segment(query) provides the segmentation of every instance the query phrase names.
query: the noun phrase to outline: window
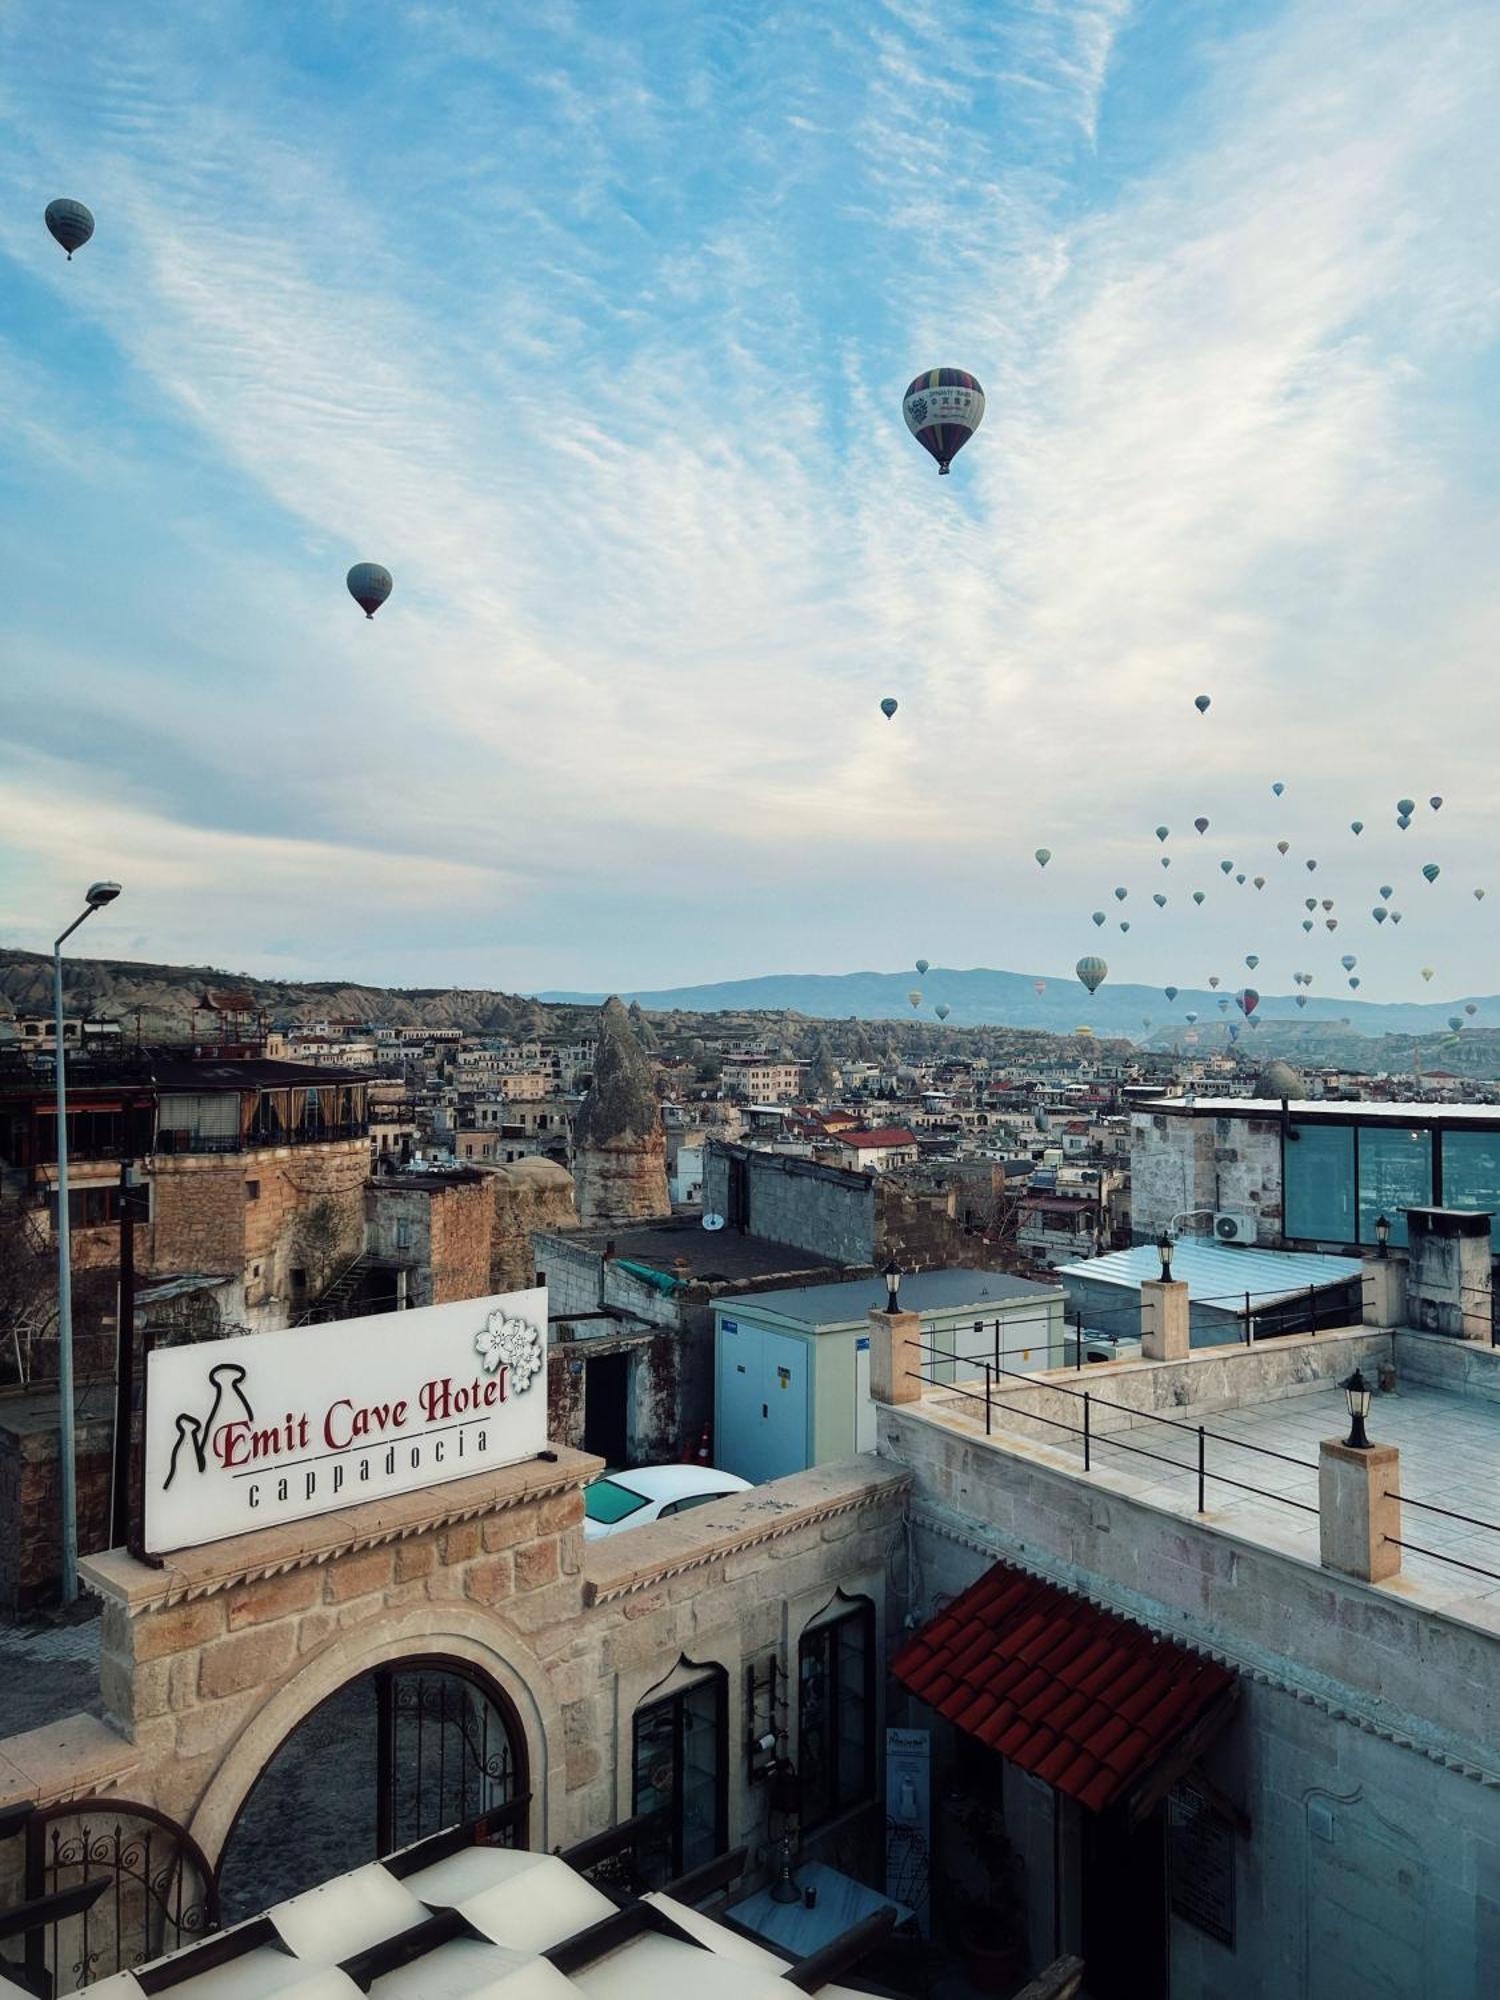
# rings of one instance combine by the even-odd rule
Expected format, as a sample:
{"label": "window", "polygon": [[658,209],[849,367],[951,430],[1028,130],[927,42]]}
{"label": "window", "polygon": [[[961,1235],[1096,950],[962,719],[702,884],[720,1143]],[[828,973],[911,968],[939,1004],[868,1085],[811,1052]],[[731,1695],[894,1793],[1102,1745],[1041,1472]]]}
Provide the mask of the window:
{"label": "window", "polygon": [[249,1179],[245,1184],[247,1202],[255,1202],[259,1200],[261,1191],[259,1179]]}
{"label": "window", "polygon": [[412,1244],[412,1224],[410,1219],[404,1217],[396,1219],[395,1228],[395,1246],[400,1251],[406,1251],[410,1249]]}
{"label": "window", "polygon": [[870,1602],[840,1597],[802,1633],[798,1664],[798,1768],[801,1784],[803,1825],[812,1827],[871,1798],[875,1787],[874,1611]]}
{"label": "window", "polygon": [[[100,1187],[72,1187],[69,1191],[69,1227],[73,1230],[104,1226],[118,1222],[119,1216],[119,1188],[115,1185]],[[57,1226],[58,1204],[56,1190],[48,1197],[53,1231]]]}
{"label": "window", "polygon": [[1391,1224],[1389,1242],[1404,1246],[1407,1241],[1406,1208],[1432,1205],[1432,1141],[1430,1131],[1403,1127],[1366,1127],[1358,1131],[1359,1197],[1359,1241],[1372,1245],[1376,1240],[1375,1222],[1383,1214]]}
{"label": "window", "polygon": [[1292,1123],[1287,1130],[1285,1150],[1285,1234],[1293,1239],[1352,1244],[1356,1239],[1354,1196],[1354,1138],[1352,1126]]}
{"label": "window", "polygon": [[698,1669],[684,1660],[663,1685],[669,1690],[636,1709],[633,1730],[633,1815],[651,1815],[655,1823],[638,1844],[638,1864],[645,1879],[656,1887],[722,1854],[726,1845],[727,1792],[726,1676],[721,1668]]}

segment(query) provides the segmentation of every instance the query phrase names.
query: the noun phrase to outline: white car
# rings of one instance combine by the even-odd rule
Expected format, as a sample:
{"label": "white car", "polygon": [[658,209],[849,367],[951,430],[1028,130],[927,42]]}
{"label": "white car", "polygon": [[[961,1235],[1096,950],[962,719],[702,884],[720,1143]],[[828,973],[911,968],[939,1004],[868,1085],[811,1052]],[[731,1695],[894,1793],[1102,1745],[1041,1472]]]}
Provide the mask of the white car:
{"label": "white car", "polygon": [[586,1517],[584,1527],[586,1539],[598,1539],[653,1522],[749,1489],[751,1482],[719,1469],[694,1465],[666,1464],[606,1474],[593,1481],[585,1490]]}

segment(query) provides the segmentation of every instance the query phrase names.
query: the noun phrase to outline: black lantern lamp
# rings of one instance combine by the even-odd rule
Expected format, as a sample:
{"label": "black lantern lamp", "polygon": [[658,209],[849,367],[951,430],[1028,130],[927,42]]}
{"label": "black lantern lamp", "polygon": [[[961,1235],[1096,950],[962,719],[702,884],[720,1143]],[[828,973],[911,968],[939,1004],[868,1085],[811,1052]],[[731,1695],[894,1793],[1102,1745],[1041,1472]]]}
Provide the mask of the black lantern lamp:
{"label": "black lantern lamp", "polygon": [[884,1268],[882,1275],[886,1283],[888,1295],[885,1309],[890,1315],[900,1311],[899,1298],[899,1286],[902,1272],[893,1257]]}
{"label": "black lantern lamp", "polygon": [[1157,1246],[1161,1267],[1161,1282],[1166,1283],[1172,1282],[1172,1270],[1171,1261],[1173,1245],[1170,1235],[1164,1230],[1157,1242]]}
{"label": "black lantern lamp", "polygon": [[1388,1245],[1391,1225],[1387,1217],[1382,1214],[1376,1219],[1375,1230],[1378,1257],[1383,1259],[1388,1257]]}
{"label": "black lantern lamp", "polygon": [[1350,1433],[1345,1442],[1349,1448],[1368,1450],[1373,1448],[1365,1428],[1365,1420],[1371,1403],[1371,1391],[1361,1371],[1357,1368],[1342,1384],[1351,1419]]}

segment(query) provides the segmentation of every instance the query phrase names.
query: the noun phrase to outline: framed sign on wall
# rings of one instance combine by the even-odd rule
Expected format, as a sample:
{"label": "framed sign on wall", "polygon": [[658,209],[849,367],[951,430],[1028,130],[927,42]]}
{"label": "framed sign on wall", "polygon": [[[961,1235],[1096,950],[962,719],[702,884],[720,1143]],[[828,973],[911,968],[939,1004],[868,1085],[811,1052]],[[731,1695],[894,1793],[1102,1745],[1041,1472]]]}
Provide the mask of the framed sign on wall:
{"label": "framed sign on wall", "polygon": [[464,1477],[533,1457],[546,1446],[546,1291],[541,1289],[153,1351],[147,1370],[144,1535],[147,1552],[163,1553]]}

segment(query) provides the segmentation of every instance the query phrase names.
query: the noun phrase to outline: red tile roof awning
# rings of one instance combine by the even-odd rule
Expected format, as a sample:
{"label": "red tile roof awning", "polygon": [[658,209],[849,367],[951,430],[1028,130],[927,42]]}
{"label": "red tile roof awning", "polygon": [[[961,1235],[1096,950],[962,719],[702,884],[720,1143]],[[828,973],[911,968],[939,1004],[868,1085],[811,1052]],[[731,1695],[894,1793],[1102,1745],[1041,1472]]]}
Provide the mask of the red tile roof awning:
{"label": "red tile roof awning", "polygon": [[1198,1725],[1228,1711],[1236,1681],[1232,1671],[1003,1562],[997,1564],[901,1647],[891,1669],[901,1684],[964,1732],[1092,1810],[1103,1810],[1132,1790]]}

